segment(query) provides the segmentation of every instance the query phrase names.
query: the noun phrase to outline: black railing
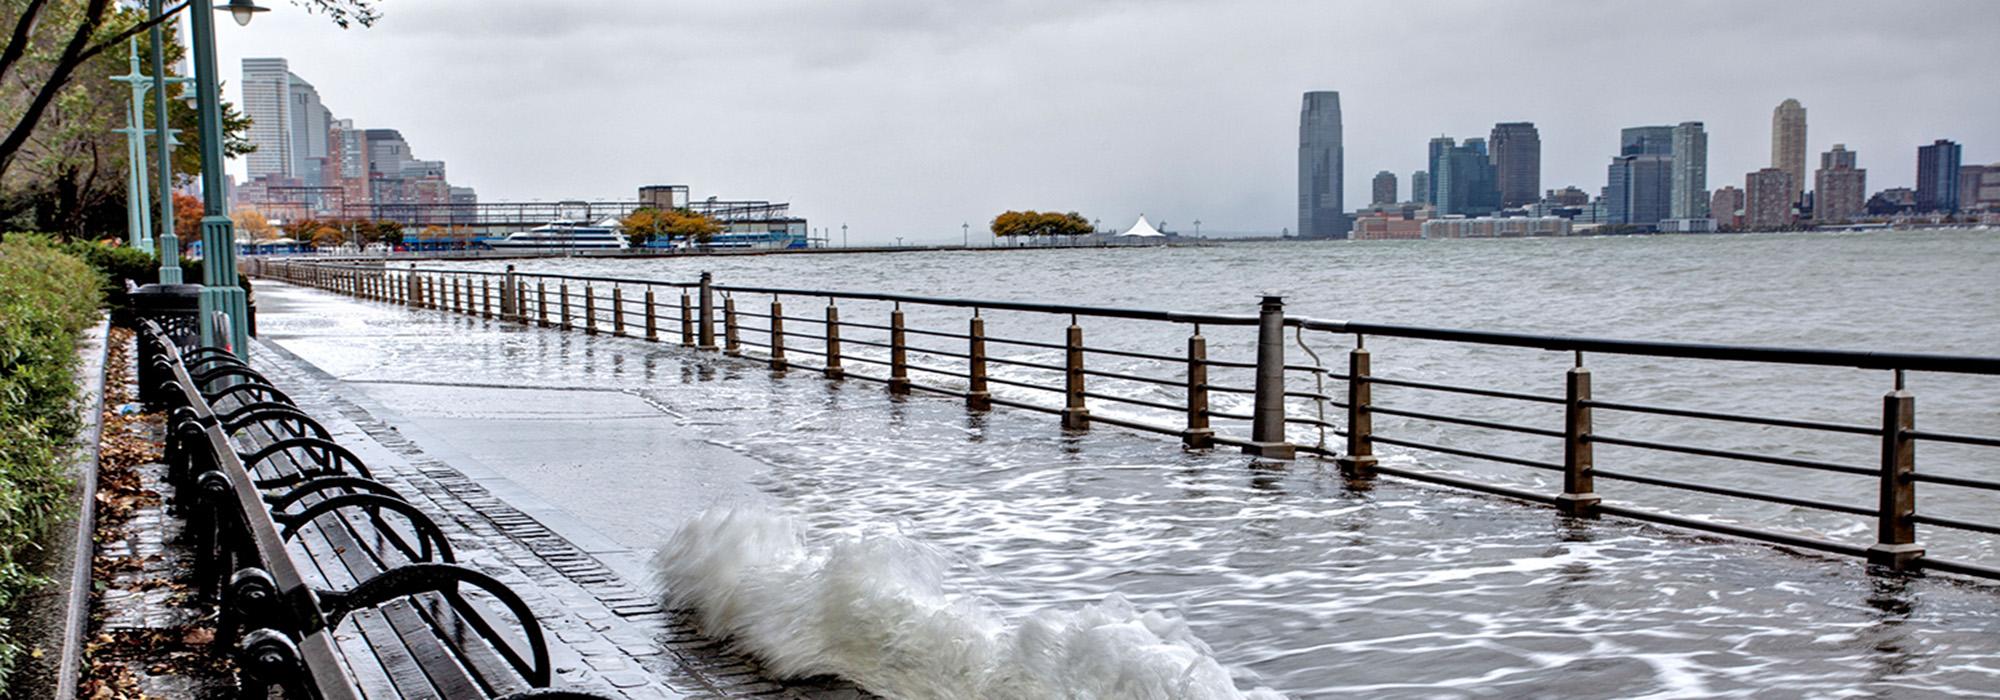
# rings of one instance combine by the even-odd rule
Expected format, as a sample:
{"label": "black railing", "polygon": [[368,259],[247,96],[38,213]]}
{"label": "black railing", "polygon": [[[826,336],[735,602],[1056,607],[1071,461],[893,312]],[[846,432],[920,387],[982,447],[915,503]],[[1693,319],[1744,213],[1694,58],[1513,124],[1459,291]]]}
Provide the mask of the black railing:
{"label": "black railing", "polygon": [[[678,326],[680,344],[759,359],[775,370],[814,370],[827,376],[883,382],[892,393],[922,392],[961,397],[975,410],[1004,406],[1055,414],[1072,430],[1098,423],[1179,436],[1187,447],[1235,446],[1260,457],[1288,458],[1299,452],[1333,459],[1357,485],[1380,473],[1555,505],[1571,515],[1608,514],[1804,548],[1857,555],[1890,570],[1931,569],[2000,578],[1991,562],[1956,561],[1925,555],[1916,531],[1997,534],[2000,524],[1916,513],[1916,484],[1927,483],[1990,499],[2000,482],[1968,476],[1917,471],[1913,445],[1925,441],[1969,447],[2000,447],[2000,438],[1914,429],[1914,398],[1904,385],[1907,372],[2000,376],[2000,357],[1849,351],[1659,342],[1446,329],[1287,317],[1281,299],[1267,297],[1256,315],[1234,315],[719,284],[705,274],[695,282],[441,269],[304,261],[254,261],[252,273],[373,299],[523,323],[660,338]],[[1586,360],[1605,356],[1888,371],[1891,388],[1867,421],[1842,422],[1597,399]],[[1568,356],[1560,395],[1373,373],[1369,338],[1562,352]],[[1865,545],[1605,502],[1596,487],[1599,480],[1869,520],[1875,535]],[[1874,440],[1880,453],[1863,461],[1844,462],[1603,432],[1599,413],[1753,426]],[[1866,504],[1841,503],[1629,468],[1598,466],[1598,445],[1627,454],[1647,453],[1866,478]],[[1447,425],[1466,434],[1504,433],[1545,440],[1559,458],[1512,455],[1376,430],[1377,417],[1393,420],[1399,429]],[[1562,479],[1560,489],[1543,489],[1536,479],[1381,464],[1377,445],[1523,468]],[[1165,324],[1186,340],[1178,352],[1157,346],[1157,331],[1139,348],[1086,343],[1086,331],[1117,324]],[[1515,417],[1501,418],[1432,411],[1409,399],[1440,395],[1503,403]],[[1312,343],[1349,339],[1345,368],[1286,363],[1288,344],[1312,354]],[[1242,357],[1211,357],[1206,332],[1231,337],[1217,346],[1245,353]],[[1089,364],[1091,358],[1116,358],[1128,365],[1109,369]],[[1008,334],[988,333],[1000,313],[1009,315]],[[1394,391],[1395,403],[1376,404],[1377,386]],[[842,305],[882,315],[842,318]],[[1989,499],[1967,512],[1995,513]],[[1560,410],[1535,422],[1518,417]]]}

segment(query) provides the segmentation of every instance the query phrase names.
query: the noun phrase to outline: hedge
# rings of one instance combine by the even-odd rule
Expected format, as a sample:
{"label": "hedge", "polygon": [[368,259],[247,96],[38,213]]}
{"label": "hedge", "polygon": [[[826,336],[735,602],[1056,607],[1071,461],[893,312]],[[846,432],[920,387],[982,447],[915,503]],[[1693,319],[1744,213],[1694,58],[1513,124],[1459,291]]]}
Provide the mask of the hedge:
{"label": "hedge", "polygon": [[[75,411],[79,393],[76,371],[76,343],[82,331],[95,322],[102,299],[103,277],[78,257],[67,253],[45,238],[12,233],[0,242],[0,615],[10,615],[22,595],[40,581],[27,562],[53,524],[69,516],[71,485],[65,463],[72,453],[74,436],[81,426]],[[0,680],[10,674],[21,651],[9,619],[0,618]]]}

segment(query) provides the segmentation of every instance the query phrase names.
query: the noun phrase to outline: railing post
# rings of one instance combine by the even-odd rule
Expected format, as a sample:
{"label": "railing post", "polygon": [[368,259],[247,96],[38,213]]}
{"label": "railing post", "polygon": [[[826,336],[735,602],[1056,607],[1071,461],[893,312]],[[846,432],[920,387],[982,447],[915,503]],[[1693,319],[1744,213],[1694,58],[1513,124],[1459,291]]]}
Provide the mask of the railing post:
{"label": "railing post", "polygon": [[483,319],[493,319],[493,301],[491,280],[485,277],[481,277],[480,282],[480,290],[479,294],[481,301],[481,309],[480,314]]}
{"label": "railing post", "polygon": [[726,355],[738,358],[741,354],[741,349],[738,339],[738,324],[732,295],[725,294],[723,298],[724,333],[724,351]]}
{"label": "railing post", "polygon": [[648,286],[645,290],[643,305],[645,321],[645,340],[658,342],[658,328],[656,310],[656,300],[654,288]]}
{"label": "railing post", "polygon": [[910,390],[910,380],[908,374],[907,348],[904,313],[898,303],[891,312],[890,346],[890,365],[891,372],[888,384],[889,391],[893,394],[907,394]]}
{"label": "railing post", "polygon": [[1083,332],[1076,317],[1072,314],[1072,323],[1066,330],[1065,357],[1065,408],[1062,414],[1062,425],[1066,430],[1083,430],[1089,428],[1089,414],[1085,400],[1085,386],[1083,340]]}
{"label": "railing post", "polygon": [[1281,296],[1265,295],[1260,305],[1257,361],[1255,369],[1254,402],[1251,444],[1244,447],[1244,452],[1263,458],[1287,460],[1295,457],[1295,447],[1286,441],[1285,406],[1285,364],[1283,300]]}
{"label": "railing post", "polygon": [[539,279],[536,284],[537,302],[538,320],[540,327],[546,328],[550,326],[545,282]]}
{"label": "railing post", "polygon": [[594,288],[590,283],[586,282],[583,292],[584,298],[584,328],[587,334],[594,336],[597,332],[595,313],[595,303]]}
{"label": "railing post", "polygon": [[566,281],[559,282],[559,310],[560,328],[565,331],[572,330],[571,305]]}
{"label": "railing post", "polygon": [[403,301],[411,308],[419,308],[421,296],[421,280],[415,271],[414,265],[411,265],[411,269],[406,275],[406,287]]}
{"label": "railing post", "polygon": [[1197,325],[1187,342],[1186,393],[1186,428],[1182,434],[1184,446],[1193,449],[1205,449],[1213,446],[1213,431],[1210,426],[1209,413],[1208,370],[1205,339]]}
{"label": "railing post", "polygon": [[685,347],[694,347],[696,343],[692,305],[689,293],[683,288],[681,292],[680,303],[681,345]]}
{"label": "railing post", "polygon": [[1915,569],[1926,550],[1915,542],[1915,523],[1914,440],[1907,434],[1914,429],[1914,396],[1904,388],[1904,372],[1898,369],[1895,373],[1896,388],[1884,397],[1880,499],[1878,507],[1878,542],[1867,550],[1867,559],[1872,564],[1900,572]]}
{"label": "railing post", "polygon": [[516,292],[517,282],[514,265],[509,264],[500,283],[501,295],[501,317],[506,320],[519,320],[521,311],[517,304],[518,296]]}
{"label": "railing post", "polygon": [[1370,355],[1362,338],[1357,335],[1357,346],[1350,354],[1348,389],[1348,435],[1346,452],[1335,461],[1347,478],[1354,480],[1368,480],[1374,478],[1377,459],[1373,454],[1372,433],[1372,413],[1369,409],[1372,399],[1372,388],[1368,379],[1370,372]]}
{"label": "railing post", "polygon": [[770,368],[776,372],[782,372],[786,370],[788,365],[785,352],[785,336],[783,326],[783,310],[782,305],[778,298],[774,295],[770,308]]}
{"label": "railing post", "polygon": [[1563,491],[1555,503],[1560,511],[1571,516],[1583,516],[1592,515],[1601,498],[1594,493],[1594,451],[1590,440],[1592,429],[1592,410],[1588,403],[1591,399],[1591,372],[1581,365],[1582,359],[1579,351],[1575,366],[1567,372],[1565,403],[1564,462]]}
{"label": "railing post", "polygon": [[515,320],[519,322],[523,325],[530,325],[530,320],[527,315],[528,301],[527,289],[525,285],[516,284],[516,295],[514,308],[516,312],[516,316]]}
{"label": "railing post", "polygon": [[967,398],[968,409],[978,411],[990,410],[992,405],[988,382],[986,343],[983,319],[975,308],[975,314],[971,319],[969,325],[968,369],[969,379]]}
{"label": "railing post", "polygon": [[614,284],[610,299],[613,330],[614,336],[625,337],[622,303],[622,288]]}
{"label": "railing post", "polygon": [[837,307],[830,297],[826,312],[826,334],[825,338],[826,358],[825,376],[830,379],[840,379],[844,377],[844,370],[842,366],[839,327],[839,316]]}
{"label": "railing post", "polygon": [[712,279],[710,272],[703,272],[699,281],[699,308],[698,329],[699,349],[712,351],[716,349],[713,324],[714,318]]}

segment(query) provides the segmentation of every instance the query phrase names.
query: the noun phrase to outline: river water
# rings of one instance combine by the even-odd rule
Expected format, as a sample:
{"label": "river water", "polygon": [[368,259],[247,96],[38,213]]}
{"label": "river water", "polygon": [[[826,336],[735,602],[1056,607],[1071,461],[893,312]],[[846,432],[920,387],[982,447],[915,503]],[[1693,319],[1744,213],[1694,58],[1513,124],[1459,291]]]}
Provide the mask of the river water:
{"label": "river water", "polygon": [[[1368,490],[1349,489],[1330,464],[1259,465],[1229,450],[1184,452],[1173,438],[1107,427],[1065,435],[1050,416],[1010,409],[972,415],[951,398],[889,399],[875,383],[828,384],[805,372],[776,379],[727,361],[707,361],[636,389],[719,442],[774,465],[767,487],[804,529],[829,536],[888,532],[942,552],[953,588],[1006,616],[1093,604],[1115,593],[1141,607],[1176,610],[1246,687],[1267,686],[1292,696],[1923,696],[2000,690],[2000,587],[1946,578],[1871,578],[1858,563],[1609,519],[1572,522],[1547,509],[1385,478]],[[1251,314],[1261,294],[1283,294],[1288,315],[1414,325],[1678,341],[2000,355],[2000,232],[1967,231],[1229,245],[1191,248],[751,256],[644,260],[547,259],[515,262],[524,271],[686,281],[707,270],[720,283]],[[1872,425],[1893,380],[1884,372],[1588,355],[1599,399]],[[1367,341],[1378,375],[1560,396],[1569,354],[1380,338]],[[1598,467],[1872,507],[1871,479],[1599,445]],[[1600,412],[1598,433],[1857,465],[1880,459],[1875,439]],[[1868,519],[1600,480],[1607,501],[1862,544],[1873,534]],[[1922,429],[2000,435],[2000,378],[1912,374]],[[1377,434],[1542,460],[1560,457],[1554,440],[1379,416]],[[1560,408],[1381,387],[1378,404],[1559,429]],[[1384,446],[1383,461],[1553,493],[1547,473]],[[1185,326],[1082,320],[1090,344],[1174,355],[1184,344]],[[1924,443],[1920,470],[1994,479],[1996,451]],[[1994,496],[1927,485],[1918,498],[1923,513],[1993,522]],[[1934,554],[1994,565],[1996,538],[1925,527],[1919,533]],[[988,312],[991,334],[1060,343],[1064,319]],[[1354,339],[1318,333],[1295,339],[1287,361],[1339,365]],[[1252,340],[1245,331],[1209,328],[1212,356],[1248,360]],[[912,327],[961,331],[964,310],[909,307]],[[1114,380],[1092,389],[1173,403],[1179,389]],[[1092,360],[1099,368],[1176,378],[1178,370],[1149,360]],[[887,306],[842,303],[843,320],[887,323]],[[1098,404],[1094,410],[1172,426],[1176,415]],[[995,357],[1050,362],[1059,351],[996,346]],[[606,338],[604,353],[677,351]],[[531,371],[588,374],[567,356]],[[996,395],[1048,402],[1041,393],[996,388]],[[787,315],[818,314],[801,299],[786,299]],[[1292,441],[1313,444],[1317,432],[1295,426]],[[1294,374],[1289,388],[1313,390],[1311,375]],[[1218,409],[1243,412],[1241,400],[1219,396]],[[744,296],[738,308],[760,309],[766,298]]]}

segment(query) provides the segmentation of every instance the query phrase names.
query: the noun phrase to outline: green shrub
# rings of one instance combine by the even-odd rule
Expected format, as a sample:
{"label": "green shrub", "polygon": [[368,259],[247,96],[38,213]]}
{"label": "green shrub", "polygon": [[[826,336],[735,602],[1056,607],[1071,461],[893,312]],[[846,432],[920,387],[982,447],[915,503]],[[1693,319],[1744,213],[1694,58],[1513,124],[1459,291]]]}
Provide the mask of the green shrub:
{"label": "green shrub", "polygon": [[91,241],[75,241],[63,246],[63,250],[80,258],[104,276],[103,295],[106,304],[115,307],[122,306],[125,301],[126,279],[139,286],[157,282],[157,257],[146,250],[122,246],[113,246]]}
{"label": "green shrub", "polygon": [[[38,582],[24,562],[52,524],[68,515],[70,486],[64,463],[79,425],[74,409],[78,396],[75,344],[81,331],[96,321],[104,278],[76,256],[66,253],[46,239],[13,233],[0,242],[0,611],[10,611],[23,593]],[[0,679],[11,670],[20,650],[8,621],[0,618]]]}

